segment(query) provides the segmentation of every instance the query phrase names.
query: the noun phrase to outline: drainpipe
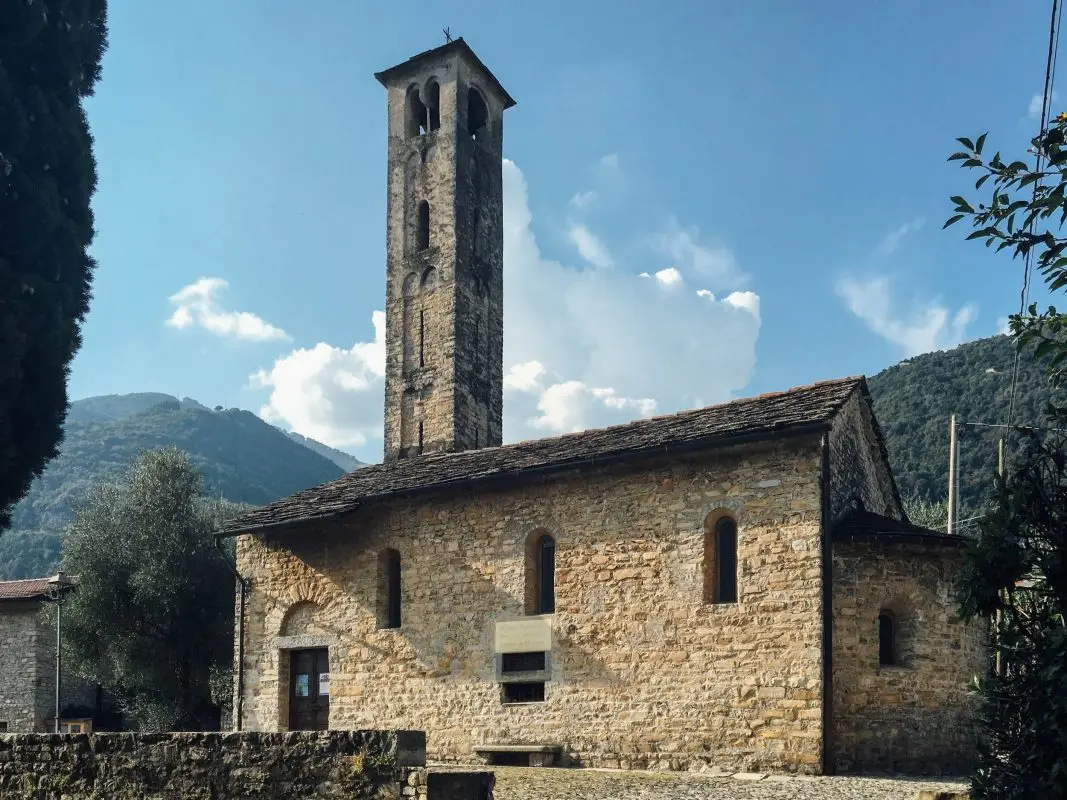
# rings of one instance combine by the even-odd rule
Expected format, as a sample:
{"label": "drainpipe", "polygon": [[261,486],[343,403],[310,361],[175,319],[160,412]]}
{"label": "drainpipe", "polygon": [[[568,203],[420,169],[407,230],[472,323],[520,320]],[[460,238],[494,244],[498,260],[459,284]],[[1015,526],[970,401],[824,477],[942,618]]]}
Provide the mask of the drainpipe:
{"label": "drainpipe", "polygon": [[231,563],[221,545],[221,539],[220,535],[214,535],[214,543],[223,561],[234,575],[238,585],[237,657],[237,694],[234,709],[234,725],[236,731],[241,731],[243,727],[244,655],[244,626],[246,594],[250,582],[241,576],[235,564]]}

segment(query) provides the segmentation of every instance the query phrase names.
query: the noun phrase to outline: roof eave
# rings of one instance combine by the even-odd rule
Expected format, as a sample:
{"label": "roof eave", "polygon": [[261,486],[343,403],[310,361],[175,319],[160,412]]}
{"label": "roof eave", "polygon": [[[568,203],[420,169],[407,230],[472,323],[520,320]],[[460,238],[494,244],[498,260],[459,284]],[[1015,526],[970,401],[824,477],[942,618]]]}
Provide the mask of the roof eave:
{"label": "roof eave", "polygon": [[459,37],[455,40],[444,45],[421,52],[398,64],[379,72],[374,73],[374,77],[384,86],[388,88],[389,82],[394,78],[412,69],[420,62],[432,57],[442,55],[452,50],[461,50],[471,59],[484,74],[504,102],[504,110],[508,109],[516,105],[515,101],[492,72],[481,60],[463,38]]}

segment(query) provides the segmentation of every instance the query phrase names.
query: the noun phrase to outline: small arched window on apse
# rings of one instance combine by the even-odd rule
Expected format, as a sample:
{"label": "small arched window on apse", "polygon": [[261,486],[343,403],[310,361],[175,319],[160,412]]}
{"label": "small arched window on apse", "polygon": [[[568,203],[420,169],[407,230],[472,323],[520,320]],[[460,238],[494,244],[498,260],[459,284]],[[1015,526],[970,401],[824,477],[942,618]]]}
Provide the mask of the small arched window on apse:
{"label": "small arched window on apse", "polygon": [[878,653],[880,666],[894,666],[898,663],[896,619],[891,611],[884,609],[879,612],[878,621]]}
{"label": "small arched window on apse", "polygon": [[401,561],[399,552],[395,549],[389,548],[380,553],[378,557],[377,616],[378,628],[393,629],[401,628]]}
{"label": "small arched window on apse", "polygon": [[421,251],[425,250],[429,247],[430,235],[430,208],[428,202],[424,200],[417,206],[416,221],[416,250]]}
{"label": "small arched window on apse", "polygon": [[738,592],[737,569],[737,523],[734,517],[722,511],[713,511],[706,516],[704,529],[704,602],[714,604],[737,602]]}
{"label": "small arched window on apse", "polygon": [[477,89],[470,87],[467,91],[467,110],[466,129],[469,135],[477,141],[485,138],[488,133],[488,108],[481,94]]}
{"label": "small arched window on apse", "polygon": [[407,138],[414,138],[426,132],[427,120],[427,110],[421,99],[417,85],[411,85],[407,91],[405,111],[406,118],[405,123]]}
{"label": "small arched window on apse", "polygon": [[550,614],[555,613],[555,554],[556,544],[554,538],[546,531],[536,530],[527,538],[525,565],[525,610],[528,615]]}
{"label": "small arched window on apse", "polygon": [[440,127],[440,91],[439,86],[436,80],[431,78],[426,84],[422,95],[427,112],[428,126],[428,131],[437,131]]}

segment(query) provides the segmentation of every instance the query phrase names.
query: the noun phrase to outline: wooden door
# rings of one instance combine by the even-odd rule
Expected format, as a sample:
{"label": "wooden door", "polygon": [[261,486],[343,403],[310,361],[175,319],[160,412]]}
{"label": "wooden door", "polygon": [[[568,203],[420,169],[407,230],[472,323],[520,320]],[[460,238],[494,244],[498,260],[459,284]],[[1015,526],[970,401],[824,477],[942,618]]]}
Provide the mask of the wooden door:
{"label": "wooden door", "polygon": [[329,672],[328,649],[293,650],[290,654],[289,730],[327,730],[329,726]]}

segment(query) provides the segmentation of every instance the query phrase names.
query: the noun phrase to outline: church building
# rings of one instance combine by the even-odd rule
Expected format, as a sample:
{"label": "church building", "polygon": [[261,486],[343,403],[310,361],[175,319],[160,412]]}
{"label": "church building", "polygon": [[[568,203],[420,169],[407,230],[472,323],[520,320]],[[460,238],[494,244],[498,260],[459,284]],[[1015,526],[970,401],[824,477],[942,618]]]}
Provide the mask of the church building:
{"label": "church building", "polygon": [[502,141],[504,112],[516,102],[461,38],[420,54],[375,76],[386,89],[388,124],[385,460],[253,511],[231,522],[221,534],[237,537],[237,568],[241,578],[237,614],[235,724],[245,730],[400,728],[425,730],[430,759],[567,764],[600,767],[825,773],[841,770],[960,771],[969,761],[974,738],[969,682],[985,670],[984,631],[957,618],[951,589],[965,540],[916,527],[906,519],[864,378],[847,378],[602,429],[502,445],[503,327]]}

